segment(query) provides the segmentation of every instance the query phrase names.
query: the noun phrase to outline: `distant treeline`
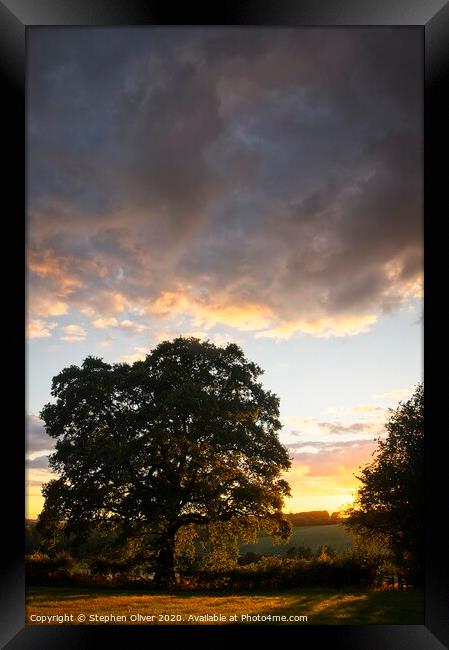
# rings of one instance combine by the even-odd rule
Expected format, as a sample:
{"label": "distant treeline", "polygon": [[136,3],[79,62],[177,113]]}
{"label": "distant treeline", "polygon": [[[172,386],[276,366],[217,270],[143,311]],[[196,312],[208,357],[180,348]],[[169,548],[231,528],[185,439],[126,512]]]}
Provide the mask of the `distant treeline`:
{"label": "distant treeline", "polygon": [[334,524],[340,521],[340,512],[334,512],[330,515],[328,511],[307,511],[309,512],[290,513],[286,514],[286,518],[291,522],[292,526],[301,526],[324,525]]}
{"label": "distant treeline", "polygon": [[[292,526],[301,526],[324,525],[339,523],[341,519],[339,512],[334,512],[330,515],[328,511],[324,510],[325,511],[310,511],[285,514],[285,517],[291,522]],[[30,519],[26,519],[25,522],[27,526],[33,526],[36,522],[36,520]]]}

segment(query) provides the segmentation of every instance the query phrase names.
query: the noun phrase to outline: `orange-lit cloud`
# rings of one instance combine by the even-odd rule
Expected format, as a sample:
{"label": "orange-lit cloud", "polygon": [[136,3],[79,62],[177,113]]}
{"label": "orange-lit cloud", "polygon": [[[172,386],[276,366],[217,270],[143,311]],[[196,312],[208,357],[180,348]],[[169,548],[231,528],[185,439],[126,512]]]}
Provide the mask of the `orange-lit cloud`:
{"label": "orange-lit cloud", "polygon": [[41,319],[29,319],[27,323],[27,335],[29,339],[49,338],[52,334],[52,330],[57,326],[57,323],[51,322],[46,321]]}
{"label": "orange-lit cloud", "polygon": [[97,318],[92,321],[93,328],[101,329],[118,328],[130,332],[135,333],[139,333],[143,332],[148,329],[148,326],[128,319],[119,320],[115,317],[108,317],[106,318]]}
{"label": "orange-lit cloud", "polygon": [[69,306],[67,302],[46,292],[40,293],[41,292],[31,290],[29,293],[28,308],[29,315],[43,317],[59,316],[67,314],[69,310]]}
{"label": "orange-lit cloud", "polygon": [[305,334],[326,338],[331,336],[338,337],[351,336],[362,333],[367,332],[377,319],[376,315],[371,314],[369,315],[351,316],[313,319],[308,320],[301,319],[291,322],[282,323],[266,330],[256,333],[256,338],[272,338],[278,341],[281,341],[289,338],[296,333]]}
{"label": "orange-lit cloud", "polygon": [[62,334],[61,339],[65,341],[72,342],[76,342],[83,341],[86,337],[86,330],[82,326],[74,324],[70,324],[61,328]]}
{"label": "orange-lit cloud", "polygon": [[287,339],[297,333],[307,334],[320,337],[341,336],[349,336],[368,331],[369,327],[377,320],[376,315],[366,315],[347,317],[342,317],[287,321],[282,322],[276,316],[272,308],[268,305],[249,303],[226,304],[227,296],[222,296],[222,302],[217,302],[213,297],[197,299],[187,291],[178,290],[173,292],[164,292],[155,299],[149,308],[150,313],[166,316],[171,316],[179,314],[186,314],[192,316],[193,324],[208,329],[216,325],[230,326],[243,331],[254,331],[256,338],[271,338],[279,341]]}
{"label": "orange-lit cloud", "polygon": [[404,271],[404,261],[400,259],[395,259],[385,264],[384,269],[386,278],[388,282],[385,289],[385,296],[395,299],[399,298],[403,301],[414,299],[419,300],[423,298],[424,285],[422,273],[413,276],[404,280],[402,276]]}
{"label": "orange-lit cloud", "polygon": [[[125,310],[134,306],[130,300],[122,291],[110,290],[100,286],[96,293],[83,294],[75,298],[76,303],[81,313],[103,326],[106,322],[115,323],[114,318],[125,311]],[[99,324],[93,326],[99,327]]]}
{"label": "orange-lit cloud", "polygon": [[234,327],[241,330],[257,330],[268,325],[272,317],[271,310],[266,306],[248,302],[237,304],[227,303],[225,298],[217,302],[213,297],[197,299],[186,291],[177,290],[173,292],[164,292],[157,297],[149,307],[149,312],[160,315],[171,316],[182,313],[190,315],[193,319],[193,325],[209,329],[218,324]]}
{"label": "orange-lit cloud", "polygon": [[92,321],[92,325],[96,328],[100,329],[104,329],[112,327],[116,327],[118,326],[118,322],[116,318],[114,317],[111,317],[107,318],[99,318],[95,319]]}
{"label": "orange-lit cloud", "polygon": [[37,251],[30,249],[28,257],[28,268],[39,277],[44,277],[48,276],[56,281],[62,293],[69,293],[73,290],[82,286],[82,282],[79,278],[67,271],[67,267],[71,266],[71,260],[58,257],[52,250]]}

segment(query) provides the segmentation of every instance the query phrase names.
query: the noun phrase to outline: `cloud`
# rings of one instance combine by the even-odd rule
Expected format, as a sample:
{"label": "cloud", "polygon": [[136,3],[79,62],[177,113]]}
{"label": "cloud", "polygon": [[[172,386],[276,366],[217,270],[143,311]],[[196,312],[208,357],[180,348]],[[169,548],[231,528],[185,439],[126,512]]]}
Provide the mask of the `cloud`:
{"label": "cloud", "polygon": [[353,336],[368,331],[380,317],[422,298],[422,40],[419,30],[322,29],[165,29],[155,30],[122,28],[102,30],[39,30],[30,37],[29,149],[30,160],[29,257],[29,309],[33,319],[79,311],[99,328],[107,321],[138,335],[146,324],[131,316],[130,310],[158,322],[157,329],[169,327],[174,319],[186,314],[188,329],[208,330],[217,326],[256,333],[258,337],[281,341],[297,334],[313,336]]}
{"label": "cloud", "polygon": [[286,422],[295,424],[300,425],[306,425],[313,424],[316,422],[316,418],[307,416],[297,417],[299,416],[289,416],[285,418]]}
{"label": "cloud", "polygon": [[218,324],[222,324],[244,330],[255,330],[260,329],[270,323],[271,317],[270,311],[264,306],[251,303],[239,304],[226,304],[225,300],[221,302],[212,303],[204,299],[193,297],[186,292],[179,291],[162,293],[149,307],[150,313],[163,315],[188,314],[192,316],[194,325],[208,329]]}
{"label": "cloud", "polygon": [[356,317],[331,318],[312,320],[299,320],[284,324],[277,325],[269,329],[261,331],[256,333],[256,338],[272,338],[278,341],[289,339],[295,333],[307,334],[325,338],[333,336],[351,336],[368,332],[371,326],[375,323],[377,319],[375,315],[368,315],[364,316]]}
{"label": "cloud", "polygon": [[126,319],[120,321],[114,317],[109,317],[107,318],[97,318],[92,321],[94,328],[100,329],[117,328],[133,333],[141,333],[148,329],[147,325]]}
{"label": "cloud", "polygon": [[27,497],[32,496],[40,496],[40,506],[39,510],[41,510],[43,504],[43,500],[41,494],[41,489],[43,484],[55,478],[55,474],[50,469],[42,467],[29,467],[26,471],[26,480],[25,482]]}
{"label": "cloud", "polygon": [[144,360],[149,352],[148,348],[140,347],[134,347],[134,352],[129,354],[122,355],[120,361],[131,364],[135,362],[135,361],[139,361]]}
{"label": "cloud", "polygon": [[30,459],[26,459],[26,468],[39,469],[48,469],[49,466],[48,461],[48,455],[43,455]]}
{"label": "cloud", "polygon": [[69,310],[69,306],[68,303],[50,296],[47,297],[44,290],[42,293],[32,293],[29,304],[28,305],[30,313],[39,316],[49,317],[50,316],[59,316],[67,314]]}
{"label": "cloud", "polygon": [[63,334],[61,337],[62,340],[70,342],[77,342],[85,340],[86,336],[86,330],[82,326],[74,324],[70,324],[62,327],[61,330]]}
{"label": "cloud", "polygon": [[[315,448],[312,453],[317,453],[332,446],[349,446],[356,443],[370,442],[385,435],[385,425],[387,417],[386,409],[369,405],[356,405],[356,406],[338,410],[338,418],[331,420],[319,420],[315,418],[291,416],[283,419],[284,429],[281,435],[284,443],[293,450],[306,446]],[[354,420],[355,415],[364,417],[360,419]]]}
{"label": "cloud", "polygon": [[385,409],[381,407],[376,405],[366,404],[362,404],[360,405],[356,405],[352,407],[351,408],[351,412],[354,413],[384,413]]}
{"label": "cloud", "polygon": [[118,326],[118,322],[116,318],[115,317],[112,317],[108,318],[99,318],[95,319],[92,321],[92,325],[96,328],[100,329],[104,329],[112,327],[116,327]]}
{"label": "cloud", "polygon": [[149,326],[127,319],[118,322],[118,327],[123,330],[133,333],[141,333],[147,330]]}
{"label": "cloud", "polygon": [[110,346],[114,340],[112,336],[109,335],[104,337],[99,341],[98,345],[103,348],[106,348]]}
{"label": "cloud", "polygon": [[377,444],[371,439],[369,440],[349,440],[345,441],[339,440],[328,441],[312,440],[308,440],[287,444],[288,448],[293,452],[295,458],[301,458],[306,455],[312,454],[313,455],[320,454],[345,453],[351,449],[362,449],[371,448]]}
{"label": "cloud", "polygon": [[415,386],[411,386],[407,388],[400,388],[391,390],[381,394],[377,394],[373,395],[373,399],[399,399],[403,398],[410,397],[413,391],[414,387]]}
{"label": "cloud", "polygon": [[51,336],[51,332],[56,326],[57,328],[57,323],[45,321],[41,319],[29,319],[27,322],[27,335],[29,339],[47,338]]}
{"label": "cloud", "polygon": [[318,426],[325,431],[331,433],[339,434],[340,433],[361,433],[371,432],[376,425],[370,422],[354,422],[350,424],[346,425],[339,422],[318,422]]}
{"label": "cloud", "polygon": [[50,452],[54,448],[55,441],[46,434],[43,421],[37,415],[29,415],[26,419],[26,455],[28,459],[34,459]]}

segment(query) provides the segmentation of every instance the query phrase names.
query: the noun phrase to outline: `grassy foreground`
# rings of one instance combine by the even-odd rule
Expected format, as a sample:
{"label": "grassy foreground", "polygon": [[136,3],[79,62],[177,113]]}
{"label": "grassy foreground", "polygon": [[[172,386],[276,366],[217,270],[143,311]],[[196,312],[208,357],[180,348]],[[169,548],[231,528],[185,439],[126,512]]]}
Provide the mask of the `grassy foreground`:
{"label": "grassy foreground", "polygon": [[[424,593],[419,590],[411,590],[407,592],[342,590],[317,588],[238,594],[226,592],[206,593],[190,592],[154,593],[131,591],[113,591],[105,589],[57,588],[28,588],[27,595],[26,622],[33,625],[52,624],[146,624],[192,625],[205,624],[410,624],[424,624]],[[64,620],[48,617],[65,615]],[[299,616],[307,617],[307,621],[299,620]],[[118,621],[112,617],[125,617]],[[280,616],[285,616],[287,620],[280,620]],[[79,621],[77,616],[86,617]]]}

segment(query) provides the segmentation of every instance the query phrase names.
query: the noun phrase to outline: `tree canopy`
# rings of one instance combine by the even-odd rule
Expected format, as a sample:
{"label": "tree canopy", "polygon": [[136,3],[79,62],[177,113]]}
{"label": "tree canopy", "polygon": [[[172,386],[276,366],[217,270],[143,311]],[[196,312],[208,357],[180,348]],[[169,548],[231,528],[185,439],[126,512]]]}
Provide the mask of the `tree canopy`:
{"label": "tree canopy", "polygon": [[348,518],[344,521],[352,530],[368,538],[378,537],[386,542],[392,551],[398,565],[409,572],[413,580],[418,583],[422,581],[424,573],[424,391],[423,384],[418,384],[411,399],[391,411],[386,427],[387,437],[380,441],[372,462],[366,466],[358,477],[362,484],[358,491],[354,505],[348,512]]}
{"label": "tree canopy", "polygon": [[68,531],[117,523],[124,524],[129,534],[148,536],[157,550],[155,583],[165,586],[173,581],[175,537],[182,529],[193,524],[211,526],[225,522],[260,525],[283,538],[289,535],[289,526],[281,512],[284,497],[290,494],[289,485],[280,475],[291,466],[288,452],[279,441],[279,399],[257,381],[263,369],[246,359],[242,350],[235,343],[222,347],[193,338],[179,338],[159,344],[145,359],[131,364],[107,364],[101,358],[87,357],[80,367],[74,365],[64,369],[53,379],[51,392],[55,402],[46,404],[41,413],[48,435],[57,439],[56,450],[50,458],[50,465],[59,475],[44,487],[45,504],[40,520],[63,522]]}

